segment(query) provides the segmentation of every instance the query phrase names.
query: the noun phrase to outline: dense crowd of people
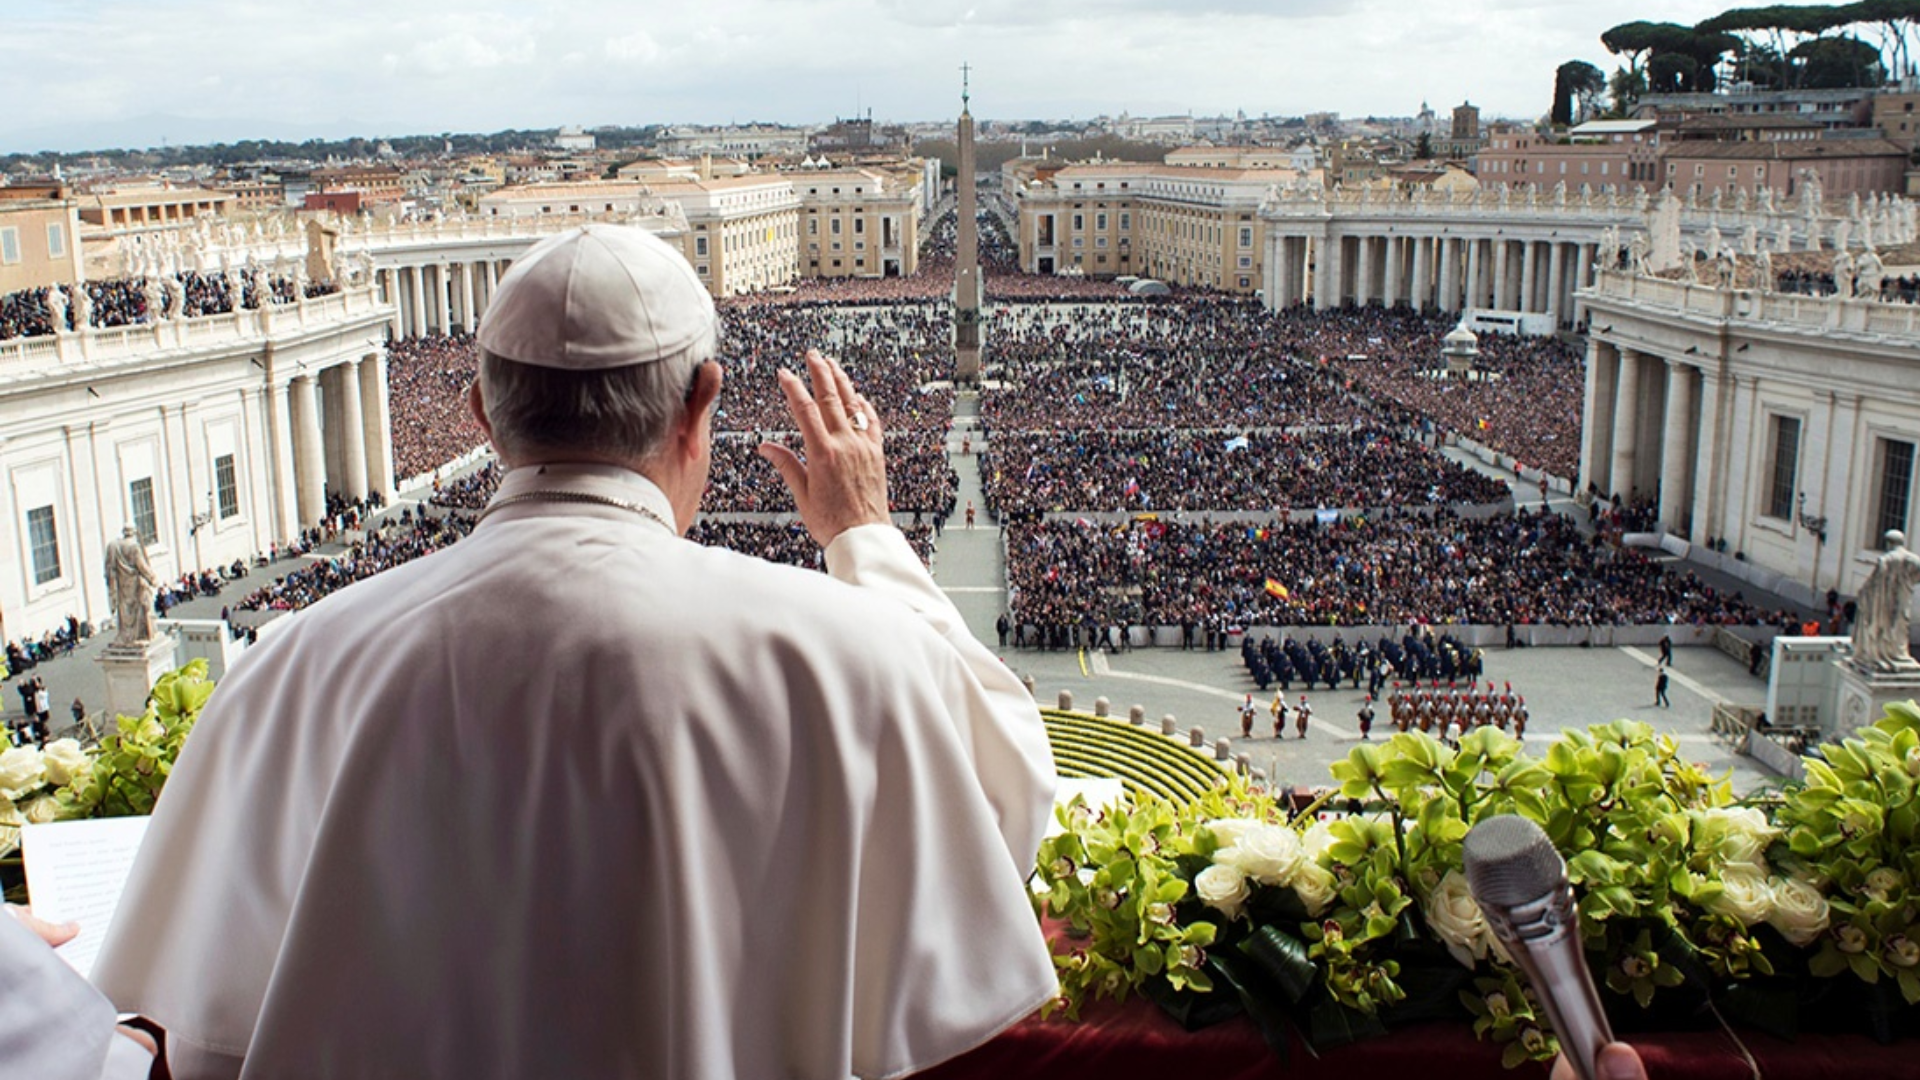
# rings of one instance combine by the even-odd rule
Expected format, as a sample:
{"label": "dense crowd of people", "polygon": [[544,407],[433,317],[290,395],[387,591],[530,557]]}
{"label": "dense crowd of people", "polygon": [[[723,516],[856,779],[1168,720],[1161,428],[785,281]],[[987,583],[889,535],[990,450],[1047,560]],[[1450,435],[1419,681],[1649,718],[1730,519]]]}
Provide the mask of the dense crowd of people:
{"label": "dense crowd of people", "polygon": [[[107,328],[153,322],[164,315],[155,305],[166,292],[178,292],[180,317],[189,318],[232,312],[237,294],[242,308],[259,308],[261,299],[253,274],[181,271],[159,280],[137,277],[89,281],[79,285],[45,286],[0,295],[0,339],[32,337],[80,329],[84,326]],[[285,304],[338,291],[334,282],[298,281],[284,275],[259,275],[259,281],[268,292],[272,304]]]}
{"label": "dense crowd of people", "polygon": [[[702,508],[709,512],[793,513],[795,509],[791,494],[769,462],[759,455],[760,436],[719,435],[712,441],[712,469]],[[900,513],[951,514],[958,480],[943,448],[944,433],[909,433],[887,437],[888,492],[892,510]],[[799,454],[804,450],[798,433],[783,433],[773,437]]]}
{"label": "dense crowd of people", "polygon": [[396,477],[405,479],[425,474],[485,444],[485,435],[468,410],[466,391],[478,374],[477,347],[468,334],[410,337],[388,343],[389,407]]}
{"label": "dense crowd of people", "polygon": [[1020,521],[1046,512],[1370,508],[1498,503],[1511,497],[1506,484],[1450,461],[1428,447],[1381,429],[1359,427],[1298,432],[1280,431],[1233,435],[1223,432],[1082,431],[995,435],[981,461],[988,508],[1002,517]]}
{"label": "dense crowd of people", "polygon": [[1365,338],[1348,342],[1357,346],[1331,355],[1331,367],[1358,391],[1376,401],[1397,404],[1439,432],[1471,439],[1559,478],[1573,479],[1577,471],[1584,388],[1583,360],[1574,348],[1557,338],[1481,333],[1472,377],[1441,377],[1441,340],[1452,328],[1451,318],[1370,308],[1281,318],[1283,324],[1313,320],[1359,327]]}
{"label": "dense crowd of people", "polygon": [[313,560],[301,568],[286,573],[243,597],[233,607],[243,611],[297,611],[351,584],[450,545],[471,531],[475,517],[455,512],[441,515],[414,512],[404,509],[399,519],[373,528],[338,557]]}
{"label": "dense crowd of people", "polygon": [[1473,521],[1443,510],[1428,514],[1389,513],[1328,524],[1216,524],[1137,520],[1113,525],[1055,520],[1009,527],[1008,571],[1015,621],[1038,626],[1130,624],[1239,626],[1460,624],[1589,626],[1664,623],[1691,625],[1792,624],[1791,618],[1719,592],[1689,574],[1672,574],[1643,554],[1588,538],[1566,517],[1530,512]]}

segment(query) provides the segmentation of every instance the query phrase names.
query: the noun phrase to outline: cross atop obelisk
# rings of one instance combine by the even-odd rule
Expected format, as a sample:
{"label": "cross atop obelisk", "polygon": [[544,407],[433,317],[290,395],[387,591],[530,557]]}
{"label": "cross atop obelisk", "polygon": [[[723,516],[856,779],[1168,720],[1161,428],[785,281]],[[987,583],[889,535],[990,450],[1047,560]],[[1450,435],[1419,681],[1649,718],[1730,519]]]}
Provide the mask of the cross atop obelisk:
{"label": "cross atop obelisk", "polygon": [[955,319],[956,381],[963,383],[977,381],[981,367],[980,313],[982,294],[982,282],[978,262],[978,236],[976,209],[974,127],[969,108],[970,88],[969,84],[970,66],[963,63],[962,112],[958,122],[957,243],[955,270]]}

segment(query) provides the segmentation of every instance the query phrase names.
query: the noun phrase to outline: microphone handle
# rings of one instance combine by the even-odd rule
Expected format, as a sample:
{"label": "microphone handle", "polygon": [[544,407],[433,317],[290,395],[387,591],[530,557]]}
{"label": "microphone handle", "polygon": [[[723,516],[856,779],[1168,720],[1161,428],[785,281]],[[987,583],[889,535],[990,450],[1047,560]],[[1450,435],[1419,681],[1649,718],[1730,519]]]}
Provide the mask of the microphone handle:
{"label": "microphone handle", "polygon": [[1511,940],[1504,942],[1532,986],[1559,1041],[1562,1053],[1582,1080],[1597,1080],[1596,1063],[1600,1050],[1614,1039],[1586,963],[1578,929],[1568,924],[1561,933],[1532,941]]}

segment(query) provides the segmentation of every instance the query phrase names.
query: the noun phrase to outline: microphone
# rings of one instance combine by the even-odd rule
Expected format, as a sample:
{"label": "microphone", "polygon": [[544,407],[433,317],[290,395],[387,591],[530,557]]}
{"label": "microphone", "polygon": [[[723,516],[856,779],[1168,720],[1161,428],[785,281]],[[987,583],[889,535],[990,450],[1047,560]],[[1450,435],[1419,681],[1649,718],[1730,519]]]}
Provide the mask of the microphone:
{"label": "microphone", "polygon": [[1491,929],[1526,976],[1560,1042],[1562,1052],[1581,1080],[1597,1080],[1597,1054],[1614,1039],[1585,960],[1574,901],[1564,860],[1538,824],[1513,814],[1485,818],[1472,828],[1463,842],[1464,871],[1472,894]]}

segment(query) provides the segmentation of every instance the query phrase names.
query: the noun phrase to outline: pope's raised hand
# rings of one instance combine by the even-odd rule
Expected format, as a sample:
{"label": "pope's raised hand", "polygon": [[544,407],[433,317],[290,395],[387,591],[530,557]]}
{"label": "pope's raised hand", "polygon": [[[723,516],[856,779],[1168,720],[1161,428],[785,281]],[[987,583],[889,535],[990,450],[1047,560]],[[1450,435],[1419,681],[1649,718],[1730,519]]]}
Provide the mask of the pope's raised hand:
{"label": "pope's raised hand", "polygon": [[765,441],[757,450],[776,468],[791,491],[803,522],[816,542],[825,547],[843,531],[860,525],[889,522],[882,426],[876,411],[856,389],[839,364],[810,349],[805,358],[811,388],[792,372],[781,369],[779,382],[803,441],[805,461],[785,446]]}

